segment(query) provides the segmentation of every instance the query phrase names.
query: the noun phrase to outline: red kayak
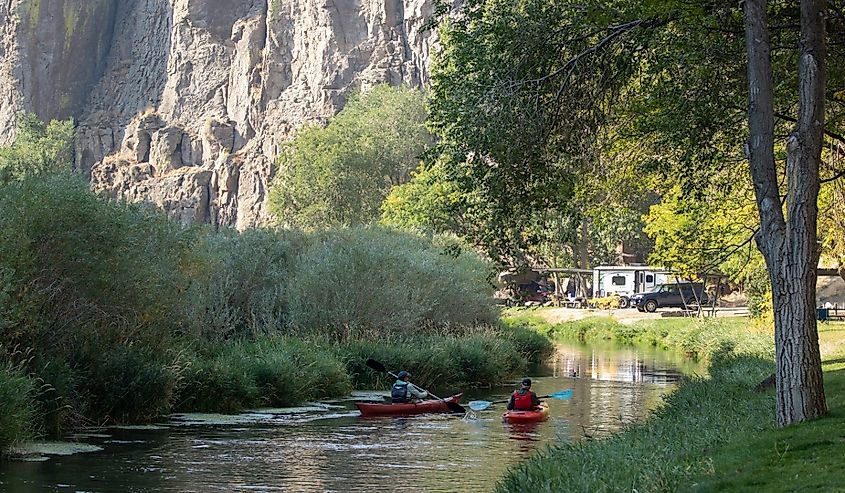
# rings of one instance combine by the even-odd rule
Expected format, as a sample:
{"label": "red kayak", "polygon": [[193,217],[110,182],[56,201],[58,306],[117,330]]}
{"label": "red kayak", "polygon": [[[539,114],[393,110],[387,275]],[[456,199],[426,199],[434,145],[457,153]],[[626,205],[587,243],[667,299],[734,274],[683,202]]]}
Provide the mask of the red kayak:
{"label": "red kayak", "polygon": [[528,423],[541,422],[548,419],[550,411],[548,404],[542,401],[537,409],[529,411],[522,411],[514,410],[508,411],[503,414],[503,420],[508,423]]}
{"label": "red kayak", "polygon": [[362,416],[382,416],[405,415],[428,413],[432,413],[451,412],[446,403],[459,403],[463,393],[459,393],[447,398],[440,400],[435,399],[422,401],[414,403],[378,403],[356,402],[355,405],[360,411]]}

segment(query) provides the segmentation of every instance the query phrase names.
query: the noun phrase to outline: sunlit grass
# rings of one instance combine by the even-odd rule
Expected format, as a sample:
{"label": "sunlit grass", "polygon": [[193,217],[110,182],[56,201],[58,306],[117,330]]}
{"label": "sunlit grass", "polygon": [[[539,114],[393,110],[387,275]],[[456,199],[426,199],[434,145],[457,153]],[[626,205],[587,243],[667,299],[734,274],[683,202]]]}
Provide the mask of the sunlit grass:
{"label": "sunlit grass", "polygon": [[641,344],[680,352],[693,359],[706,362],[711,355],[720,352],[734,352],[742,354],[773,355],[772,332],[770,328],[743,317],[693,319],[687,318],[650,319],[638,321],[632,324],[623,324],[610,317],[591,317],[579,320],[555,323],[548,322],[540,314],[521,314],[505,317],[505,323],[511,326],[523,326],[532,327],[540,333],[550,337],[589,342],[603,340],[626,344]]}

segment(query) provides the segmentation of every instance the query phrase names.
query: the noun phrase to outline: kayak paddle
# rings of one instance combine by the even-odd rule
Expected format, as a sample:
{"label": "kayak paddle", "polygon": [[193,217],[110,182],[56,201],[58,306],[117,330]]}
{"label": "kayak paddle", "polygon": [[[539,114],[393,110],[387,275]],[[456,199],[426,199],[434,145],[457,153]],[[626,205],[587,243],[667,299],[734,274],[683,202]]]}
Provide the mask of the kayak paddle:
{"label": "kayak paddle", "polygon": [[[462,406],[454,402],[446,401],[430,392],[415,385],[409,382],[410,386],[411,385],[419,391],[425,391],[432,397],[445,403],[449,410],[455,413],[462,413],[466,414],[466,409]],[[383,364],[371,358],[366,360],[366,365],[377,372],[386,373],[392,377],[398,379],[397,375],[387,370]]]}
{"label": "kayak paddle", "polygon": [[[484,410],[494,404],[508,403],[509,399],[504,400],[490,401],[478,400],[469,402],[468,404],[471,410],[476,412]],[[572,396],[572,389],[567,389],[565,390],[556,392],[548,395],[538,396],[538,399],[543,399],[548,398],[560,400],[569,400]]]}

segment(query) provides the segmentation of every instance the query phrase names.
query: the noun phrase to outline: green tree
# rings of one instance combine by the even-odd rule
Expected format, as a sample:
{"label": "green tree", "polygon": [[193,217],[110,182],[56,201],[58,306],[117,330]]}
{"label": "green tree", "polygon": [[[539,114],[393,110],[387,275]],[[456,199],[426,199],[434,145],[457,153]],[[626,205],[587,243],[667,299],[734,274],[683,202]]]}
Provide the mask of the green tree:
{"label": "green tree", "polygon": [[[755,240],[766,261],[773,290],[778,347],[778,422],[783,425],[823,414],[825,409],[811,294],[815,282],[817,201],[821,168],[830,180],[844,173],[823,165],[822,141],[844,143],[840,128],[845,117],[837,90],[843,83],[845,20],[841,1],[803,0],[799,2],[733,1],[633,0],[600,1],[476,0],[465,3],[462,14],[444,22],[444,56],[433,78],[433,126],[443,138],[440,148],[454,155],[454,179],[495,206],[491,231],[535,230],[537,211],[568,213],[574,184],[585,174],[594,174],[614,144],[629,144],[641,171],[657,177],[656,193],[666,195],[666,203],[654,210],[652,230],[665,254],[692,268],[702,268],[709,260],[673,255],[691,243],[699,254],[715,246],[699,236],[730,236],[717,239],[726,246],[735,243],[733,230],[750,229],[740,213],[732,225],[707,217],[712,210],[743,211],[756,202],[759,228]],[[734,209],[723,209],[721,197],[752,197],[754,201],[737,201]],[[506,209],[504,200],[527,205]],[[842,154],[837,144],[824,154]],[[684,217],[681,226],[668,224],[677,217]],[[523,242],[536,242],[536,237],[523,235]]]}
{"label": "green tree", "polygon": [[460,204],[464,199],[455,182],[449,180],[441,162],[435,162],[434,164],[421,166],[417,171],[413,172],[409,182],[394,187],[381,206],[382,215],[381,223],[388,226],[423,233],[464,232],[467,226],[461,219]]}
{"label": "green tree", "polygon": [[379,85],[369,91],[358,94],[324,127],[313,125],[300,129],[296,136],[284,149],[278,160],[278,169],[270,190],[269,207],[279,223],[308,228],[335,225],[349,225],[369,223],[379,219],[381,205],[393,187],[408,182],[412,171],[417,168],[421,156],[431,144],[431,137],[424,124],[427,114],[425,94],[417,90]]}
{"label": "green tree", "polygon": [[26,177],[56,173],[62,171],[68,171],[72,168],[73,160],[73,150],[74,128],[72,120],[60,121],[53,120],[48,124],[44,124],[34,114],[20,113],[17,119],[16,134],[16,140],[10,147],[0,148],[0,184],[8,183],[13,180],[20,180]]}
{"label": "green tree", "polygon": [[475,200],[465,205],[462,215],[476,225],[471,239],[502,263],[541,262],[549,264],[586,264],[590,260],[607,258],[608,243],[613,248],[633,230],[624,228],[626,215],[635,225],[648,203],[628,207],[620,192],[640,189],[624,180],[638,181],[641,176],[627,171],[616,175],[609,166],[621,163],[611,152],[617,127],[610,124],[614,101],[637,66],[632,60],[645,28],[660,21],[640,18],[620,7],[635,11],[636,2],[600,2],[474,0],[465,3],[462,14],[444,21],[441,31],[444,49],[433,70],[431,126],[441,139],[437,149],[452,164],[448,178],[457,184],[462,194]]}

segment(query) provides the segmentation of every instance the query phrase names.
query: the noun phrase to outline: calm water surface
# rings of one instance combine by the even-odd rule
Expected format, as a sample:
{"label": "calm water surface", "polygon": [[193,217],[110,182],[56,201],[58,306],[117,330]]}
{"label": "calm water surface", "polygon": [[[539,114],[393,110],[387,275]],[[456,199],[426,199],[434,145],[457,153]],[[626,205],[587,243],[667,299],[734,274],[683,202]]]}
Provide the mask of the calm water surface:
{"label": "calm water surface", "polygon": [[[588,436],[602,437],[629,423],[643,419],[675,385],[680,374],[698,372],[698,367],[670,354],[642,349],[562,344],[548,364],[534,370],[534,390],[540,395],[572,387],[574,396],[568,401],[551,401],[551,419],[543,424],[515,426],[500,422],[504,405],[494,405],[471,420],[452,415],[430,415],[400,418],[361,418],[351,400],[335,401],[299,411],[263,410],[222,419],[195,415],[176,416],[157,429],[102,429],[75,439],[104,448],[99,452],[53,457],[41,462],[15,461],[0,465],[0,491],[16,492],[65,491],[94,492],[294,492],[427,491],[431,492],[490,491],[507,468],[534,452],[558,441],[575,442]],[[463,401],[507,399],[511,386],[467,392]]]}

